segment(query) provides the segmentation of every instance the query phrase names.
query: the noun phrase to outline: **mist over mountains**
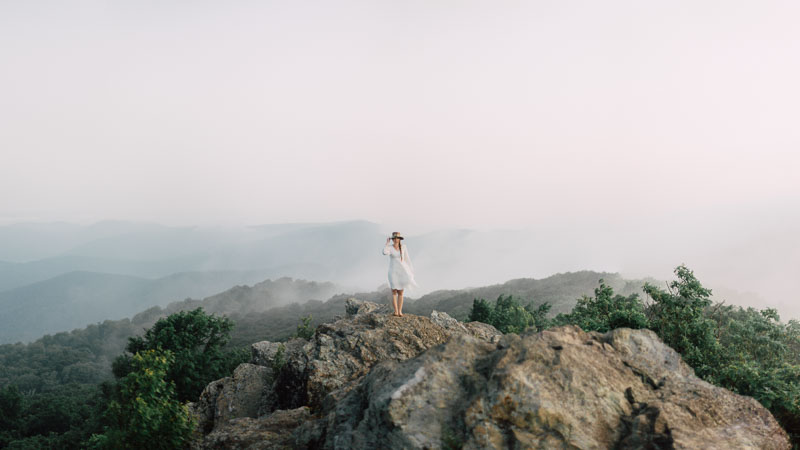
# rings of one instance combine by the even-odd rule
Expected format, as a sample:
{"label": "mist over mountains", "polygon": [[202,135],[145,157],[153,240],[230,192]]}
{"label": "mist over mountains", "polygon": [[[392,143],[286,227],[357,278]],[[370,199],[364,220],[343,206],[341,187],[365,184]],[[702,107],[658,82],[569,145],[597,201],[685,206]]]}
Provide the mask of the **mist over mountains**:
{"label": "mist over mountains", "polygon": [[70,330],[108,319],[118,319],[135,314],[154,305],[162,305],[166,302],[190,297],[201,298],[211,293],[222,291],[234,285],[255,283],[264,279],[260,272],[182,272],[155,279],[150,279],[125,275],[80,271],[74,271],[39,282],[5,291],[0,293],[0,343],[31,340],[48,333]]}
{"label": "mist over mountains", "polygon": [[[345,222],[277,224],[247,227],[173,227],[154,224],[110,221],[87,225],[60,223],[7,225],[0,228],[0,343],[32,340],[44,334],[70,330],[106,319],[121,319],[148,308],[190,298],[201,299],[231,288],[283,277],[334,283],[341,292],[369,292],[386,288],[387,258],[380,253],[390,229],[376,223],[357,219]],[[692,235],[676,237],[690,244],[708,240],[708,246],[693,245],[690,252],[667,237],[668,222],[660,228],[636,228],[636,221],[629,228],[620,228],[614,233],[604,232],[599,224],[596,234],[566,227],[555,229],[493,230],[447,229],[405,235],[420,287],[406,291],[407,298],[419,298],[434,291],[485,286],[520,278],[541,278],[557,273],[586,270],[621,273],[628,278],[670,279],[673,267],[685,262],[720,300],[749,307],[777,307],[784,320],[799,316],[789,286],[793,271],[800,265],[800,252],[794,228],[784,227],[781,232],[756,234],[751,240],[733,240],[722,231],[716,241],[727,243],[717,247],[709,224]],[[752,255],[742,264],[742,255]]]}

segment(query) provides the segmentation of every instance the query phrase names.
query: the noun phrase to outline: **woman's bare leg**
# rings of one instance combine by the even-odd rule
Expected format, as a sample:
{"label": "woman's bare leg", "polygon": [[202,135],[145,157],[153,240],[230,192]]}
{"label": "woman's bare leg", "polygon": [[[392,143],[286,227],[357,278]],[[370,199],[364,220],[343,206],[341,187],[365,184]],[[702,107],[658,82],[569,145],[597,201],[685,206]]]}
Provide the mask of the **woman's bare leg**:
{"label": "woman's bare leg", "polygon": [[392,289],[392,302],[394,309],[394,315],[398,316],[400,315],[398,305],[398,290],[394,289]]}
{"label": "woman's bare leg", "polygon": [[398,301],[399,307],[397,308],[398,310],[399,316],[403,316],[402,312],[403,300],[403,290],[398,290]]}

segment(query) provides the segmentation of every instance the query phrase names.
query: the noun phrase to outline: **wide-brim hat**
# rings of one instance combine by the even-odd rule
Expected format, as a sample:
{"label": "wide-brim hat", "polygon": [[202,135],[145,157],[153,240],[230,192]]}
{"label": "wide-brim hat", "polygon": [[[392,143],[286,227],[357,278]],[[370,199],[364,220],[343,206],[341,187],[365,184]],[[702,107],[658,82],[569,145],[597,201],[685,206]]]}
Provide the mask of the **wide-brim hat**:
{"label": "wide-brim hat", "polygon": [[405,238],[398,232],[393,232],[391,238],[392,239],[398,238],[398,239],[402,240]]}

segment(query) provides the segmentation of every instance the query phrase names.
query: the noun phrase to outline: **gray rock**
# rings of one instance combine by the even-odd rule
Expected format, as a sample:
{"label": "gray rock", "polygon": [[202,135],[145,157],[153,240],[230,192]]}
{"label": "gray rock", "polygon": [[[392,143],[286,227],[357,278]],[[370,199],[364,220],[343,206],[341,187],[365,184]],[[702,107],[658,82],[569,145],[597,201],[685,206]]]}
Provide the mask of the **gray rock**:
{"label": "gray rock", "polygon": [[346,448],[423,448],[460,447],[468,449],[499,448],[688,448],[727,449],[731,448],[790,449],[788,437],[768,411],[752,398],[740,396],[702,381],[681,361],[680,356],[648,330],[616,330],[605,335],[585,333],[576,327],[563,327],[525,336],[507,335],[496,346],[464,334],[455,335],[447,343],[430,348],[416,358],[381,362],[353,388],[323,418],[303,424],[295,432],[297,447]]}
{"label": "gray rock", "polygon": [[293,431],[298,426],[310,418],[309,408],[301,407],[293,410],[278,410],[266,417],[254,418],[247,417],[231,419],[200,440],[196,441],[192,447],[194,449],[237,449],[266,450],[289,449],[293,448]]}
{"label": "gray rock", "polygon": [[210,432],[214,427],[215,419],[217,416],[216,409],[217,399],[225,383],[229,382],[229,377],[210,382],[204,389],[197,402],[190,403],[189,408],[197,423],[197,430],[204,434]]}
{"label": "gray rock", "polygon": [[[292,354],[283,371],[278,375],[275,388],[278,399],[276,407],[282,409],[292,409],[305,405],[318,409],[327,395],[334,391],[350,386],[352,381],[364,376],[374,364],[386,360],[402,360],[410,358],[435,345],[441,344],[450,338],[450,333],[427,318],[410,314],[398,317],[385,313],[374,307],[374,303],[364,302],[358,306],[358,313],[346,319],[319,325],[315,335],[303,349],[303,353]],[[327,400],[333,402],[344,393],[339,391],[334,398]]]}
{"label": "gray rock", "polygon": [[366,314],[374,312],[377,313],[383,313],[388,314],[393,312],[393,307],[388,304],[377,304],[372,302],[364,301],[351,297],[346,300],[345,307],[347,318],[361,314]]}
{"label": "gray rock", "polygon": [[237,367],[229,381],[225,383],[217,398],[215,414],[215,423],[223,422],[232,418],[243,417],[254,417],[258,415],[260,406],[272,387],[273,376],[270,368],[247,363],[243,363]]}
{"label": "gray rock", "polygon": [[284,348],[286,344],[267,341],[262,341],[251,344],[251,358],[250,363],[256,365],[272,368],[272,363],[277,352],[283,344]]}
{"label": "gray rock", "polygon": [[212,382],[205,388],[197,402],[190,404],[190,409],[198,424],[197,430],[205,434],[231,419],[241,417],[257,417],[270,401],[274,402],[272,387],[273,377],[271,368],[245,363],[238,366],[231,377],[227,377]]}
{"label": "gray rock", "polygon": [[480,322],[468,322],[463,324],[469,334],[481,340],[495,343],[499,342],[503,335],[503,333],[496,329],[494,326]]}
{"label": "gray rock", "polygon": [[691,368],[650,330],[619,329],[605,334],[584,332],[576,327],[561,327],[537,333],[503,335],[492,326],[476,322],[459,323],[445,313],[434,312],[430,318],[407,314],[403,317],[392,316],[390,306],[350,299],[346,302],[347,318],[319,325],[311,340],[295,339],[283,344],[286,363],[275,375],[271,372],[281,344],[263,342],[252,345],[252,364],[240,365],[231,377],[211,383],[191,408],[206,435],[195,442],[195,448],[558,448],[729,448],[790,449],[789,440],[770,413],[752,398],[740,396],[696,378]]}
{"label": "gray rock", "polygon": [[446,313],[433,310],[430,316],[431,321],[436,324],[448,330],[455,331],[459,331],[464,333],[468,333],[467,328],[460,322]]}
{"label": "gray rock", "polygon": [[251,358],[250,363],[272,369],[276,358],[281,352],[283,348],[281,357],[284,362],[291,360],[301,359],[305,351],[304,347],[308,344],[308,340],[301,338],[293,338],[285,342],[277,342],[263,341],[255,343],[251,345]]}

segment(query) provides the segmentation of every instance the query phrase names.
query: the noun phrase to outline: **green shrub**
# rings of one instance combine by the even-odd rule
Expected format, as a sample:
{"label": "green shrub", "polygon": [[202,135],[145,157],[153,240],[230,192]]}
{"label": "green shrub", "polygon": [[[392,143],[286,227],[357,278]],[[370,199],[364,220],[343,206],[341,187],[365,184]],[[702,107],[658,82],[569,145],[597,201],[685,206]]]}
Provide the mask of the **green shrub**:
{"label": "green shrub", "polygon": [[[234,325],[230,319],[206,314],[201,308],[190,311],[182,311],[158,320],[143,336],[130,338],[126,349],[131,355],[146,350],[164,349],[174,354],[174,363],[168,368],[167,379],[175,383],[178,401],[194,401],[209,382],[221,378],[230,374],[231,365],[241,358],[241,351],[230,356],[222,349],[229,340],[229,334]],[[114,361],[113,370],[116,377],[122,378],[132,369],[129,355],[122,355]]]}
{"label": "green shrub", "polygon": [[565,325],[570,324],[577,325],[585,331],[591,331],[606,332],[613,329],[625,327],[634,329],[647,328],[648,323],[643,304],[636,293],[626,297],[618,294],[614,295],[613,289],[605,284],[603,279],[600,279],[600,287],[596,288],[594,297],[584,296],[578,300],[576,305],[569,314],[559,314],[552,323],[556,325]]}
{"label": "green shrub", "polygon": [[661,340],[681,354],[684,361],[694,368],[696,374],[710,382],[714,382],[714,372],[720,366],[722,349],[715,335],[716,327],[714,321],[706,316],[706,310],[712,303],[710,299],[711,290],[704,288],[684,264],[674,269],[678,279],[669,283],[667,292],[648,283],[642,288],[653,301],[646,309],[650,328],[657,333]]}
{"label": "green shrub", "polygon": [[475,321],[485,323],[490,323],[490,319],[493,308],[486,300],[482,299],[474,298],[473,305],[469,315],[469,321]]}
{"label": "green shrub", "polygon": [[523,307],[519,301],[511,295],[505,296],[501,294],[493,306],[483,299],[474,299],[473,306],[469,316],[470,321],[478,321],[492,325],[503,333],[520,333],[533,325],[539,332],[550,324],[546,317],[551,305],[545,303],[535,308],[531,302]]}
{"label": "green shrub", "polygon": [[166,380],[169,369],[175,362],[174,354],[167,350],[144,350],[131,356],[131,371],[117,382],[104,418],[109,424],[103,433],[93,435],[89,442],[89,447],[99,449],[169,449],[182,448],[188,443],[195,425],[192,421],[188,408],[177,400],[174,383]]}
{"label": "green shrub", "polygon": [[302,317],[301,322],[297,327],[297,331],[294,337],[298,337],[306,339],[310,339],[314,336],[315,329],[311,327],[312,316],[310,314],[306,317]]}

